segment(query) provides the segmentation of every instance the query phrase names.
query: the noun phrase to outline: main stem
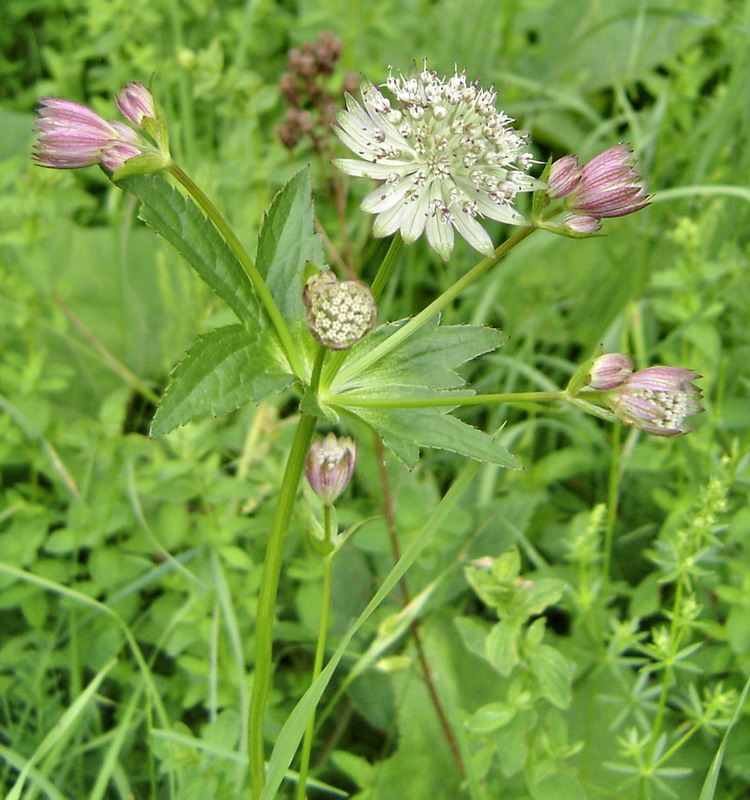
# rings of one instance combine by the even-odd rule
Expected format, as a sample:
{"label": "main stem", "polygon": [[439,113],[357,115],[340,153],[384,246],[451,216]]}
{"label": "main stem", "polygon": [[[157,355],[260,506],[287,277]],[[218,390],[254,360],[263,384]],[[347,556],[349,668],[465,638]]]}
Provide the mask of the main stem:
{"label": "main stem", "polygon": [[265,762],[263,726],[272,673],[272,630],[275,613],[275,604],[281,568],[284,543],[307,453],[314,431],[316,420],[314,416],[302,413],[300,417],[292,446],[288,457],[270,533],[261,581],[256,619],[255,671],[248,721],[248,743],[252,798],[260,798],[265,781]]}
{"label": "main stem", "polygon": [[172,161],[166,169],[189,193],[206,213],[248,275],[257,294],[262,303],[277,334],[292,369],[298,377],[304,378],[304,366],[299,355],[299,348],[293,341],[288,327],[262,275],[225,218],[209,198],[181,167]]}
{"label": "main stem", "polygon": [[[331,570],[333,553],[329,553],[323,559],[323,584],[321,614],[316,650],[310,684],[314,683],[319,676],[322,668],[327,637],[331,592]],[[299,774],[296,792],[296,800],[304,800],[306,795],[306,788],[312,744],[315,731],[315,712],[313,711],[305,732],[302,748]],[[324,523],[325,539],[327,543],[331,543],[331,506],[327,504],[324,507]]]}

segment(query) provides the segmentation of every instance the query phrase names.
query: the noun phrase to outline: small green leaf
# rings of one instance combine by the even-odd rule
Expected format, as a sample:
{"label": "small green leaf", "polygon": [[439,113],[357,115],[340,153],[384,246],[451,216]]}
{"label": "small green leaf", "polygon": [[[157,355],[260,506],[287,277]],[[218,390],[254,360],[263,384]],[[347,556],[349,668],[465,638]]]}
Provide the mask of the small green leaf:
{"label": "small green leaf", "polygon": [[501,675],[508,676],[519,661],[518,645],[517,641],[520,634],[520,626],[504,619],[495,625],[489,633],[485,642],[485,657]]}
{"label": "small green leaf", "polygon": [[[302,301],[303,277],[307,262],[323,263],[323,254],[319,235],[314,233],[309,168],[305,168],[296,174],[275,197],[265,217],[259,238],[257,254],[257,266],[281,312],[293,333],[306,329],[306,313]],[[305,335],[302,341],[309,341],[311,348],[315,343],[310,336]]]}
{"label": "small green leaf", "polygon": [[538,181],[543,185],[534,192],[532,202],[532,216],[534,220],[540,219],[544,209],[550,204],[550,199],[547,193],[547,183],[551,169],[552,161],[552,157],[550,156]]}
{"label": "small green leaf", "polygon": [[143,203],[139,216],[150,227],[172,244],[191,265],[205,282],[228,304],[242,321],[246,322],[263,320],[259,304],[249,277],[213,224],[207,220],[192,199],[182,195],[159,176],[132,176],[117,181],[117,185],[138,197]]}
{"label": "small green leaf", "polygon": [[[418,462],[420,446],[446,450],[508,468],[520,468],[520,463],[506,449],[487,434],[446,413],[446,408],[418,408],[414,409],[384,408],[365,408],[357,407],[355,414],[380,433],[386,446],[392,449],[408,468],[414,468]],[[406,387],[392,387],[394,396]],[[405,392],[406,396],[413,396],[413,393]]]}
{"label": "small green leaf", "polygon": [[153,173],[167,166],[168,160],[164,156],[154,153],[145,153],[129,159],[123,163],[112,176],[112,181],[120,181],[126,178]]}
{"label": "small green leaf", "polygon": [[564,709],[568,707],[572,700],[572,664],[557,650],[550,646],[533,642],[533,636],[528,635],[534,633],[534,624],[527,633],[527,637],[524,646],[524,661],[536,678],[543,696],[551,703],[559,708]]}
{"label": "small green leaf", "polygon": [[274,354],[275,340],[268,329],[251,331],[242,325],[233,325],[217,329],[199,338],[175,369],[152,424],[151,435],[160,436],[198,415],[209,411],[215,414],[225,413],[249,402],[257,402],[272,392],[281,390],[292,383],[294,376],[282,370]]}
{"label": "small green leaf", "polygon": [[510,722],[516,714],[516,710],[514,706],[508,703],[500,702],[494,702],[479,708],[466,723],[467,727],[472,733],[479,734],[483,734],[490,733],[504,726]]}

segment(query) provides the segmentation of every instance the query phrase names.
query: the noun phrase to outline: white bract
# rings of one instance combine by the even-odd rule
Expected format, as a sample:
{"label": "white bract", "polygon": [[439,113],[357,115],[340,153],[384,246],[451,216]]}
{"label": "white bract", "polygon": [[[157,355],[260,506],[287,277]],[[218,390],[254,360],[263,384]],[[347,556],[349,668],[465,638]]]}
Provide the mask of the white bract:
{"label": "white bract", "polygon": [[336,131],[341,141],[361,159],[337,159],[334,164],[349,175],[372,178],[384,182],[364,199],[360,208],[376,215],[373,234],[383,237],[399,231],[407,244],[425,232],[430,245],[447,261],[454,247],[454,227],[473,248],[486,255],[495,253],[491,239],[476,218],[486,217],[510,224],[526,224],[513,205],[517,193],[535,188],[535,181],[526,172],[533,160],[529,152],[527,135],[511,128],[512,119],[495,108],[496,92],[467,82],[465,75],[457,72],[446,80],[425,67],[416,77],[390,76],[384,86],[395,96],[393,104],[373,84],[365,83],[361,90],[362,104],[348,96],[346,108],[336,115],[340,126]]}

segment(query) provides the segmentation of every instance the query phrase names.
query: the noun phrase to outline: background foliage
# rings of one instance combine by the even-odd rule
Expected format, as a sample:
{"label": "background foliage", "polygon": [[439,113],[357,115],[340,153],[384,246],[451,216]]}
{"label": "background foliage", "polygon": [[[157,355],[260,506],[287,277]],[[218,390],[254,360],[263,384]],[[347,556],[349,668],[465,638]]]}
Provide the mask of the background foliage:
{"label": "background foliage", "polygon": [[[325,161],[304,142],[290,153],[275,134],[286,113],[278,82],[290,49],[330,29],[343,41],[342,61],[329,86],[338,92],[349,69],[376,81],[425,57],[440,73],[458,67],[498,87],[501,106],[531,132],[539,160],[573,151],[585,158],[622,139],[634,144],[656,198],[650,209],[606,227],[607,236],[579,243],[537,233],[443,315],[444,324],[489,322],[511,336],[504,348],[463,368],[480,391],[544,390],[562,384],[597,345],[633,352],[640,364],[677,364],[702,372],[707,411],[694,434],[676,441],[649,438],[567,410],[503,407],[459,415],[491,433],[506,424],[500,440],[525,464],[522,472],[484,466],[391,598],[353,639],[332,687],[314,751],[317,779],[361,799],[500,796],[510,798],[698,797],[750,670],[750,513],[747,508],[750,355],[748,253],[750,162],[750,5],[745,0],[473,3],[470,16],[458,0],[179,3],[175,0],[6,0],[0,35],[0,274],[0,475],[0,777],[9,791],[30,758],[24,798],[239,797],[259,567],[296,410],[287,393],[219,418],[203,418],[156,440],[144,435],[170,370],[196,336],[235,319],[171,250],[135,220],[135,203],[94,168],[72,174],[39,169],[29,163],[33,107],[42,94],[76,99],[111,117],[110,97],[124,82],[150,79],[176,132],[175,154],[227,214],[245,243],[253,243],[274,193],[302,166],[311,161],[317,214],[337,253],[349,246],[352,271],[371,279],[384,245],[363,247],[370,223],[355,207],[367,186],[352,185],[344,236]],[[363,451],[353,488],[337,509],[341,526],[363,522],[334,562],[333,644],[347,631],[395,561],[420,531],[464,462],[442,451],[428,451],[413,472],[380,452],[365,426],[351,425]],[[271,743],[307,685],[319,612],[320,562],[306,535],[320,509],[305,488],[289,540],[276,629],[278,660],[268,738]],[[413,314],[475,261],[462,243],[446,267],[420,242],[402,251],[397,289],[383,297],[382,319]],[[748,797],[750,727],[740,723],[729,740],[714,797]],[[435,688],[459,754],[452,752],[428,689]]]}

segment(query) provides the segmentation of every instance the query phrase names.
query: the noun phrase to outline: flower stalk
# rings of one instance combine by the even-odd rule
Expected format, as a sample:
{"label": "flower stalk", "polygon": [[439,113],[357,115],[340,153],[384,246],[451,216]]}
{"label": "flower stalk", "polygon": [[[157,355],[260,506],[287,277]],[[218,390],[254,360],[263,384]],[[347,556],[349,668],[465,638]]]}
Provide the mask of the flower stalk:
{"label": "flower stalk", "polygon": [[288,327],[265,281],[232,228],[216,206],[178,164],[171,162],[167,167],[167,171],[180,183],[203,210],[217,229],[225,239],[228,245],[252,281],[253,286],[276,332],[292,370],[299,377],[304,379],[305,373],[304,366],[299,354],[300,349],[293,340]]}
{"label": "flower stalk", "polygon": [[[310,683],[315,683],[322,670],[328,631],[331,595],[332,560],[335,550],[322,557],[323,579],[321,605],[321,614],[313,666]],[[313,712],[306,728],[301,751],[300,766],[296,794],[296,800],[304,800],[306,793],[306,788],[312,747],[315,729],[315,712]],[[329,502],[324,507],[324,539],[326,544],[332,546],[332,506]]]}
{"label": "flower stalk", "polygon": [[248,722],[248,743],[252,798],[260,798],[265,781],[264,720],[272,673],[272,632],[276,599],[282,564],[283,548],[292,514],[299,484],[304,469],[306,455],[315,429],[316,417],[303,413],[300,417],[283,476],[266,552],[260,586],[256,620],[255,670]]}

